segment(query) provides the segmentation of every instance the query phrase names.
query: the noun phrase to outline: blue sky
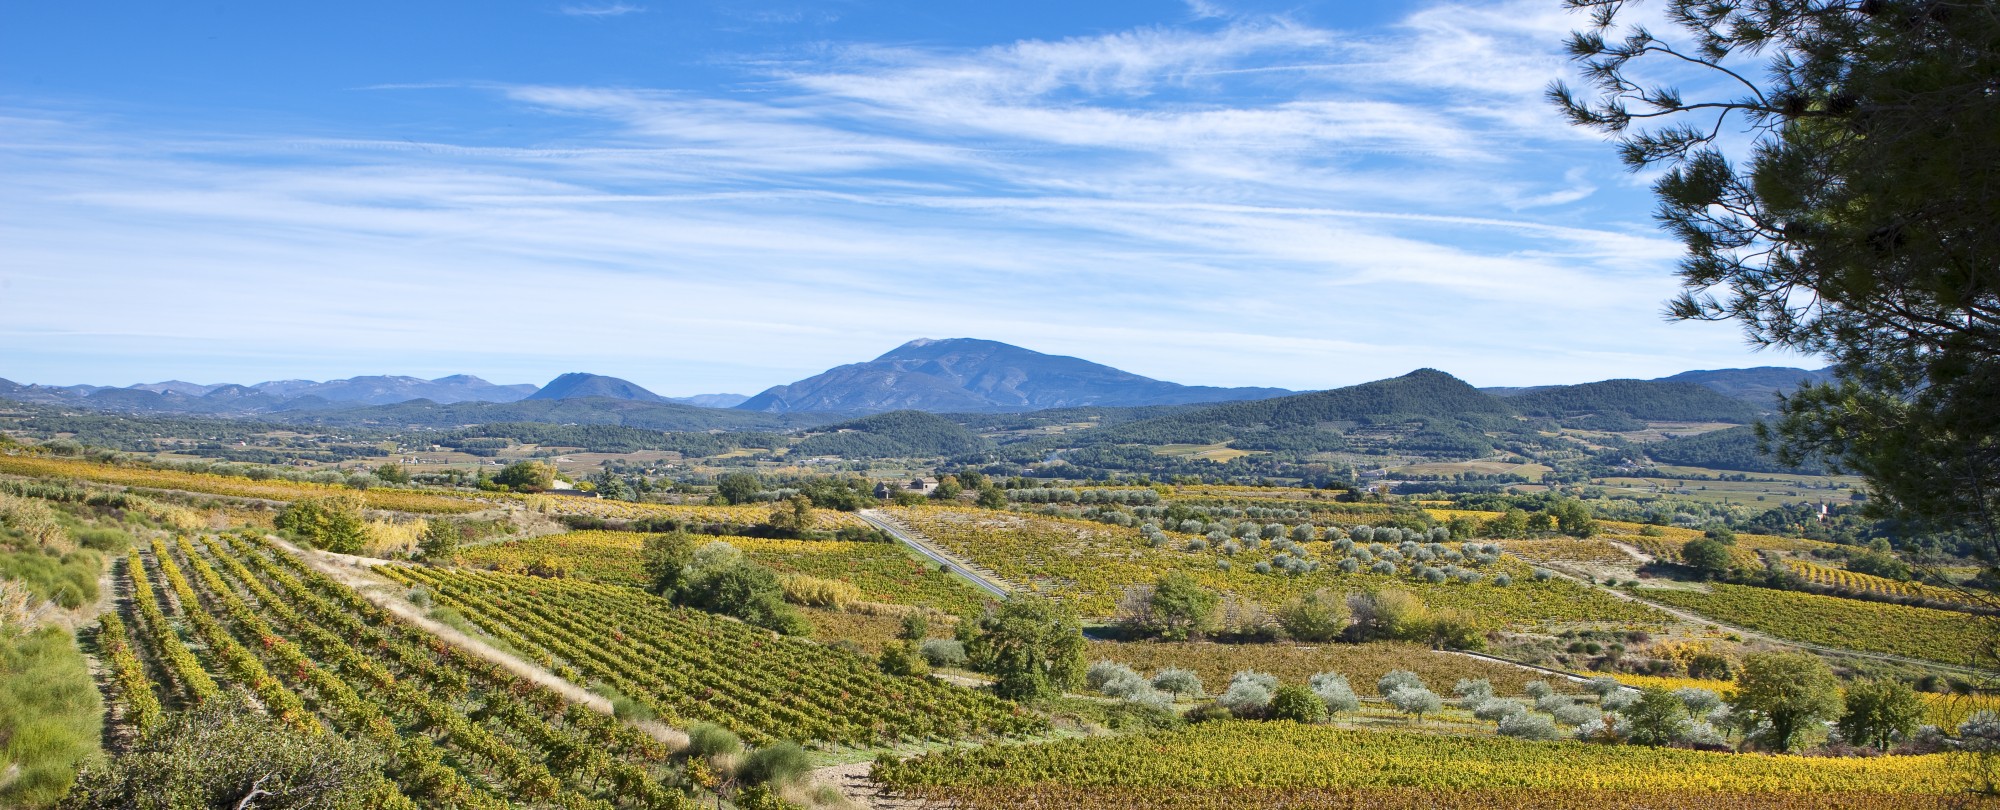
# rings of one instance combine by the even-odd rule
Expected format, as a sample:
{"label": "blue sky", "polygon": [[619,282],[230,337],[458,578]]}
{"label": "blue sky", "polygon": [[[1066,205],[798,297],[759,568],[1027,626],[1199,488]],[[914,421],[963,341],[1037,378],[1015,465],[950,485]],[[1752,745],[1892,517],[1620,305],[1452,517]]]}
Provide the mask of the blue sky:
{"label": "blue sky", "polygon": [[540,382],[573,369],[622,376],[667,394],[755,390],[877,355],[913,337],[988,337],[1189,384],[1329,388],[1436,366],[1480,385],[1555,383],[1812,360],[1747,351],[1733,325],[1663,323],[1677,246],[1652,227],[1646,178],[1625,173],[1601,138],[1563,125],[1539,94],[1566,71],[1559,40],[1578,23],[1552,0],[1439,3],[1014,2],[1005,4],[872,2],[12,3],[0,12],[0,278],[0,376],[22,382],[114,384],[471,373],[499,382]]}

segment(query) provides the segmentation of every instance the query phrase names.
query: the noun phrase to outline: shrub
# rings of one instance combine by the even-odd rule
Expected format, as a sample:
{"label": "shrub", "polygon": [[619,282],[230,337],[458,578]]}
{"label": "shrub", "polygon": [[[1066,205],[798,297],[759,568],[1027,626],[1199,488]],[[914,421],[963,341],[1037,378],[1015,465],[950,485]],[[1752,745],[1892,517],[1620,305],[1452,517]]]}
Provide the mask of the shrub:
{"label": "shrub", "polygon": [[275,519],[276,528],[290,531],[315,547],[337,553],[352,554],[360,552],[368,539],[363,513],[364,502],[358,493],[340,493],[323,497],[303,499],[286,506]]}
{"label": "shrub", "polygon": [[1714,691],[1696,687],[1684,687],[1673,692],[1674,696],[1679,699],[1692,719],[1703,717],[1714,711],[1722,705],[1721,697]]}
{"label": "shrub", "polygon": [[1539,700],[1555,693],[1553,687],[1545,681],[1533,680],[1524,684],[1524,692],[1528,697]]}
{"label": "shrub", "polygon": [[1549,717],[1537,714],[1520,713],[1511,715],[1499,721],[1497,732],[1503,736],[1533,740],[1557,740],[1560,735],[1554,723]]}
{"label": "shrub", "polygon": [[911,642],[905,641],[885,646],[878,660],[880,669],[890,675],[906,677],[919,677],[928,675],[928,666],[926,661]]}
{"label": "shrub", "polygon": [[794,742],[782,741],[754,751],[744,762],[740,770],[740,777],[745,783],[753,785],[783,785],[793,783],[810,771],[811,765],[806,753]]}
{"label": "shrub", "polygon": [[967,662],[966,650],[963,643],[954,639],[932,639],[922,642],[919,648],[919,653],[930,666],[942,668],[951,667],[963,667]]}
{"label": "shrub", "polygon": [[743,748],[742,740],[734,733],[717,725],[697,722],[688,728],[689,743],[684,752],[691,757],[717,758],[733,756],[741,752]]}
{"label": "shrub", "polygon": [[168,715],[133,746],[101,768],[85,768],[63,806],[77,810],[124,810],[128,808],[191,808],[248,806],[243,800],[246,785],[260,784],[273,795],[262,797],[257,806],[275,808],[360,807],[381,780],[382,763],[333,734],[304,734],[253,708],[245,697],[206,701],[189,711]]}
{"label": "shrub", "polygon": [[905,640],[915,642],[923,641],[929,633],[930,625],[928,615],[921,611],[914,611],[903,616],[899,637]]}
{"label": "shrub", "polygon": [[1274,690],[1277,684],[1274,676],[1251,671],[1237,673],[1217,702],[1239,716],[1252,717],[1260,715],[1272,699]]}
{"label": "shrub", "polygon": [[1182,716],[1186,721],[1192,723],[1204,723],[1231,719],[1236,715],[1228,708],[1217,701],[1204,704],[1189,710]]}
{"label": "shrub", "polygon": [[1324,642],[1336,639],[1346,630],[1352,615],[1345,598],[1322,589],[1293,598],[1276,613],[1278,622],[1293,639],[1308,642]]}
{"label": "shrub", "polygon": [[1460,707],[1469,710],[1494,697],[1494,689],[1490,681],[1484,678],[1477,679],[1461,679],[1455,684],[1453,692],[1458,701]]}
{"label": "shrub", "polygon": [[1090,665],[1086,672],[1085,681],[1086,686],[1095,691],[1103,691],[1105,686],[1115,681],[1141,679],[1135,670],[1124,664],[1108,661],[1099,661]]}
{"label": "shrub", "polygon": [[1420,721],[1424,715],[1440,710],[1443,705],[1441,698],[1428,689],[1420,687],[1411,687],[1397,688],[1385,695],[1389,702],[1401,711],[1412,716],[1415,721]]}
{"label": "shrub", "polygon": [[1279,687],[1271,698],[1266,715],[1273,720],[1287,720],[1303,724],[1317,723],[1325,719],[1328,713],[1328,706],[1314,690],[1298,684],[1288,684]]}
{"label": "shrub", "polygon": [[1198,675],[1194,671],[1173,667],[1168,667],[1157,672],[1150,683],[1154,688],[1171,695],[1198,698],[1203,694],[1203,685]]}
{"label": "shrub", "polygon": [[1489,697],[1471,709],[1476,718],[1490,722],[1499,723],[1511,716],[1527,713],[1527,707],[1518,700],[1495,698]]}
{"label": "shrub", "polygon": [[1385,697],[1397,689],[1423,689],[1427,687],[1418,675],[1408,671],[1399,669],[1389,671],[1377,681],[1377,692]]}
{"label": "shrub", "polygon": [[1311,676],[1307,685],[1323,702],[1329,714],[1334,715],[1355,710],[1360,707],[1360,699],[1353,691],[1347,678],[1339,673],[1323,672]]}
{"label": "shrub", "polygon": [[1550,713],[1556,722],[1566,726],[1579,727],[1592,721],[1601,721],[1604,713],[1598,708],[1585,704],[1572,702],[1558,708]]}

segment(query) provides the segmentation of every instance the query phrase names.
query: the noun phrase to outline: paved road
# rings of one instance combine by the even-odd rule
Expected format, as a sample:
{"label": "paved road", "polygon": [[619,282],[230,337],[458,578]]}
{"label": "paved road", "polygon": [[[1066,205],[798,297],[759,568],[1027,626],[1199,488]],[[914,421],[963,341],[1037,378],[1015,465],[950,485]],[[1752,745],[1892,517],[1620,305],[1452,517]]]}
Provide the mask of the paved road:
{"label": "paved road", "polygon": [[946,552],[932,545],[929,541],[874,510],[867,509],[857,512],[859,516],[872,525],[885,531],[898,541],[940,564],[996,597],[1005,600],[1010,592],[1006,587],[980,574]]}

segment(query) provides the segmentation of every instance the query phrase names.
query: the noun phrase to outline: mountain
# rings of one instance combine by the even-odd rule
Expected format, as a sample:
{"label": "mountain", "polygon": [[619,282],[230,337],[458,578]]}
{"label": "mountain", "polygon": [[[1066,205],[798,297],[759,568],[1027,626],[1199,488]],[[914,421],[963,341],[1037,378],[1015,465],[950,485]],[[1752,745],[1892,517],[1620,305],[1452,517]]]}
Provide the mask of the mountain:
{"label": "mountain", "polygon": [[1758,410],[1745,401],[1726,396],[1702,385],[1686,382],[1619,379],[1577,385],[1544,387],[1507,398],[1506,403],[1525,415],[1567,420],[1584,417],[1621,417],[1627,420],[1656,421],[1749,423],[1757,418]]}
{"label": "mountain", "polygon": [[865,417],[820,428],[792,448],[788,455],[799,458],[834,456],[844,458],[902,458],[963,455],[990,449],[991,444],[964,427],[943,417],[917,410],[900,410]]}
{"label": "mountain", "polygon": [[475,376],[459,374],[431,380],[404,376],[363,376],[320,383],[301,380],[261,383],[251,388],[286,400],[312,396],[334,403],[350,403],[377,405],[423,399],[445,404],[466,401],[506,402],[517,401],[535,393],[538,389],[531,385],[497,385]]}
{"label": "mountain", "polygon": [[746,395],[726,393],[704,394],[683,397],[669,397],[668,401],[701,407],[723,409],[734,408],[751,398]]}
{"label": "mountain", "polygon": [[1170,415],[1053,437],[1045,442],[1059,447],[1092,444],[1197,445],[1225,443],[1237,449],[1317,452],[1353,449],[1358,441],[1420,453],[1477,455],[1490,451],[1494,445],[1487,432],[1517,429],[1519,418],[1507,404],[1440,370],[1420,369],[1402,376],[1333,390],[1209,406]]}
{"label": "mountain", "polygon": [[791,384],[772,387],[735,407],[744,410],[775,412],[879,412],[905,409],[932,412],[1020,412],[1077,406],[1140,406],[1269,398],[1292,393],[1283,389],[1188,386],[1149,378],[1072,357],[1045,354],[999,342],[966,338],[913,340],[873,360],[841,366]]}
{"label": "mountain", "polygon": [[196,384],[177,380],[170,380],[158,383],[132,385],[130,389],[160,394],[171,392],[185,396],[194,397],[202,396],[221,386],[217,384],[209,385]]}
{"label": "mountain", "polygon": [[512,422],[589,425],[616,425],[660,431],[752,430],[786,430],[821,425],[840,417],[823,414],[777,414],[701,407],[665,401],[653,402],[597,396],[564,399],[532,398],[508,403],[470,402],[442,404],[421,400],[376,406],[275,412],[263,418],[285,422],[348,427],[377,427],[387,429],[424,428],[455,429],[487,423]]}
{"label": "mountain", "polygon": [[1775,408],[1775,394],[1789,393],[1806,383],[1830,382],[1833,378],[1829,369],[1811,370],[1786,367],[1757,367],[1744,369],[1701,370],[1684,372],[1660,379],[1660,381],[1690,383],[1701,385],[1724,395],[1749,402],[1761,409]]}
{"label": "mountain", "polygon": [[631,382],[618,378],[586,373],[571,372],[561,375],[525,399],[532,400],[559,400],[597,397],[645,402],[664,403],[667,399]]}

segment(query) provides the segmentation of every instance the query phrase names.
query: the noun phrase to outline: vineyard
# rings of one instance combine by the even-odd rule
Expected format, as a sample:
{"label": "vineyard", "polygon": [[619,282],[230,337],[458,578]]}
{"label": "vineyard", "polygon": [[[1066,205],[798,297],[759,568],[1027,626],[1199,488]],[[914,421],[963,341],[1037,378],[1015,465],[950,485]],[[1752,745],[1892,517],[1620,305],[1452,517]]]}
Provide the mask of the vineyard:
{"label": "vineyard", "polygon": [[[258,541],[226,536],[151,542],[150,555],[133,550],[119,572],[133,608],[129,627],[116,612],[105,616],[102,637],[119,717],[137,731],[156,723],[163,708],[215,700],[229,687],[243,687],[275,718],[308,734],[333,733],[380,747],[389,757],[374,800],[379,807],[439,807],[688,808],[694,806],[664,744],[613,719],[577,705],[395,619],[350,590]],[[199,645],[184,643],[178,628],[188,627]]]}
{"label": "vineyard", "polygon": [[1377,680],[1393,669],[1412,671],[1427,683],[1449,685],[1461,679],[1487,678],[1501,695],[1520,695],[1529,680],[1544,680],[1559,690],[1572,690],[1576,685],[1564,679],[1547,677],[1523,668],[1458,654],[1435,651],[1424,645],[1395,642],[1309,646],[1282,644],[1224,644],[1193,642],[1114,643],[1093,641],[1085,653],[1090,660],[1112,660],[1149,673],[1171,666],[1194,671],[1208,685],[1220,691],[1234,673],[1252,669],[1277,676],[1281,681],[1301,683],[1319,672],[1337,672],[1349,677],[1358,693],[1371,695]]}
{"label": "vineyard", "polygon": [[[2000,711],[2000,695],[1980,694],[1953,694],[1930,692],[1917,692],[1918,697],[1925,703],[1927,713],[1923,722],[1943,728],[1955,728],[1978,711]],[[1725,697],[1736,688],[1736,682],[1662,676],[1652,676],[1619,673],[1612,675],[1622,683],[1639,688],[1659,688],[1673,690],[1684,688],[1707,689]]]}
{"label": "vineyard", "polygon": [[[0,474],[53,478],[72,478],[131,487],[184,491],[231,497],[292,501],[352,490],[342,486],[280,480],[256,480],[211,474],[114,465],[34,456],[0,456]],[[466,497],[405,490],[377,488],[360,492],[369,508],[413,513],[467,513],[486,508],[484,504]]]}
{"label": "vineyard", "polygon": [[1528,561],[1540,563],[1586,563],[1608,565],[1630,566],[1637,562],[1633,557],[1610,542],[1596,537],[1585,539],[1562,537],[1541,539],[1500,541],[1499,545],[1507,552]]}
{"label": "vineyard", "polygon": [[877,778],[910,794],[979,809],[1038,795],[1076,797],[1082,807],[1263,806],[1263,797],[1300,796],[1299,807],[1373,807],[1396,796],[1421,796],[1441,807],[1599,807],[1578,802],[1583,795],[1611,797],[1611,807],[1891,808],[1963,806],[1942,801],[1963,787],[1965,779],[1945,755],[1866,758],[1737,755],[1662,748],[1382,731],[1359,731],[1284,723],[1221,722],[1168,732],[1031,745],[943,751],[875,769]]}
{"label": "vineyard", "polygon": [[[929,607],[959,615],[977,613],[986,602],[983,593],[957,578],[909,555],[898,544],[833,541],[810,541],[737,537],[713,538],[735,546],[751,559],[784,574],[798,574],[840,580],[853,584],[870,601]],[[466,549],[458,555],[462,563],[516,573],[541,559],[558,565],[571,576],[614,584],[637,585],[644,582],[641,552],[646,534],[626,532],[586,531],[526,539]]]}
{"label": "vineyard", "polygon": [[881,672],[872,661],[831,647],[782,636],[710,614],[677,607],[633,589],[565,579],[550,580],[488,572],[385,566],[379,571],[406,584],[426,586],[439,604],[455,608],[480,627],[574,682],[601,681],[648,705],[670,726],[702,721],[730,728],[755,743],[778,739],[854,745],[1019,734],[1043,730],[1046,722],[1011,703],[925,677],[892,677]]}
{"label": "vineyard", "polygon": [[[770,516],[776,505],[687,505],[621,501],[573,497],[538,495],[525,498],[531,508],[540,513],[558,517],[570,516],[591,517],[609,520],[636,520],[654,518],[676,519],[688,523],[715,523],[737,525],[763,524]],[[866,527],[867,523],[852,513],[816,508],[817,529],[832,530],[848,527]]]}
{"label": "vineyard", "polygon": [[1782,563],[1801,579],[1815,586],[1857,593],[1874,594],[1890,597],[1924,599],[1942,603],[1968,604],[1968,597],[1952,590],[1915,582],[1900,581],[1801,560],[1788,560]]}
{"label": "vineyard", "polygon": [[1750,628],[1782,638],[1833,647],[1903,656],[1957,665],[1971,664],[1970,657],[1992,633],[1994,620],[1971,617],[1961,613],[1762,588],[1715,583],[1708,590],[1648,589],[1638,592],[1646,598],[1698,613],[1719,622]]}
{"label": "vineyard", "polygon": [[[896,518],[959,557],[969,560],[1030,591],[1061,597],[1086,615],[1109,616],[1126,587],[1151,583],[1169,571],[1182,571],[1209,588],[1272,608],[1297,595],[1321,588],[1353,590],[1396,583],[1420,595],[1430,606],[1466,610],[1494,623],[1520,627],[1559,622],[1664,623],[1668,617],[1645,606],[1620,600],[1578,583],[1558,578],[1538,582],[1524,563],[1505,560],[1489,568],[1508,575],[1512,584],[1500,585],[1490,576],[1475,582],[1427,582],[1409,577],[1367,573],[1344,573],[1335,565],[1322,565],[1307,573],[1257,569],[1287,555],[1269,544],[1233,555],[1210,547],[1196,551],[1146,545],[1137,529],[1067,519],[934,507],[887,509]],[[1329,544],[1309,543],[1307,554],[1327,555]]]}

